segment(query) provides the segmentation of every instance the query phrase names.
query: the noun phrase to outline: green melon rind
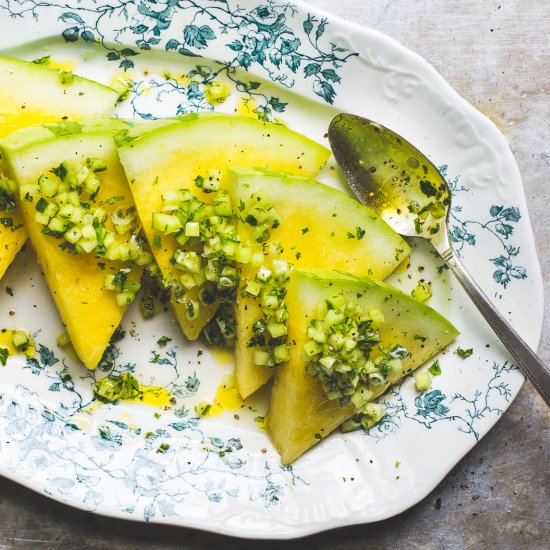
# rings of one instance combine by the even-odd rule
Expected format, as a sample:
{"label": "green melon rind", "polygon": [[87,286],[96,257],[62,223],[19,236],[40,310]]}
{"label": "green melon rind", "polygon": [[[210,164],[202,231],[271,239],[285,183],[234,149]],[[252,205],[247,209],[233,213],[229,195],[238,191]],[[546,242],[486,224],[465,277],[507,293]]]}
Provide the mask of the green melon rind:
{"label": "green melon rind", "polygon": [[184,116],[162,118],[151,120],[144,120],[134,121],[131,125],[121,129],[122,130],[113,137],[118,148],[130,142],[145,134],[156,131],[161,128],[182,122],[189,115],[182,115]]}
{"label": "green melon rind", "polygon": [[128,131],[130,125],[135,123],[124,119],[98,117],[90,119],[65,121],[51,122],[29,126],[19,129],[0,139],[0,147],[10,150],[20,149],[41,141],[49,140],[68,135],[83,134],[97,132],[115,132]]}
{"label": "green melon rind", "polygon": [[79,119],[49,122],[25,127],[15,131],[0,139],[0,150],[13,151],[36,145],[36,144],[65,136],[71,136],[81,134],[108,133],[112,135],[117,145],[130,141],[140,136],[166,126],[180,122],[180,118],[169,118],[153,120],[137,120],[121,118],[95,117],[93,118]]}
{"label": "green melon rind", "polygon": [[[289,322],[289,341],[298,343],[291,346],[291,358],[287,363],[278,368],[272,390],[271,403],[266,422],[268,433],[284,464],[290,464],[321,439],[327,436],[355,412],[352,404],[340,406],[338,400],[328,400],[318,381],[306,373],[306,364],[302,355],[302,345],[307,339],[306,333],[310,316],[318,302],[340,291],[344,293],[349,299],[364,304],[365,310],[376,308],[384,313],[385,321],[381,331],[381,344],[390,347],[399,343],[412,354],[402,361],[402,370],[391,373],[388,384],[376,387],[374,398],[380,395],[392,384],[427,361],[451,342],[459,333],[451,323],[438,312],[389,285],[367,278],[329,270],[294,270],[291,276],[288,294]],[[415,339],[414,335],[428,338],[424,342],[420,339]]]}
{"label": "green melon rind", "polygon": [[[0,56],[0,80],[5,91],[11,90],[18,102],[22,105],[27,105],[34,110],[48,109],[53,97],[63,96],[63,108],[68,110],[72,115],[79,110],[73,107],[86,101],[86,108],[87,116],[104,115],[108,108],[113,109],[119,97],[118,92],[111,88],[102,84],[74,74],[68,83],[61,83],[59,70],[12,58]],[[59,111],[58,105],[54,111]],[[58,94],[61,87],[62,93]]]}
{"label": "green melon rind", "polygon": [[[162,152],[167,156],[173,151],[179,150],[181,146],[181,130],[192,131],[195,124],[202,126],[206,124],[211,125],[211,137],[213,142],[219,141],[222,136],[216,134],[216,123],[241,124],[269,128],[282,135],[291,134],[297,136],[311,147],[319,151],[320,156],[324,156],[325,163],[331,152],[323,146],[303,135],[297,133],[280,124],[259,121],[255,118],[216,112],[201,112],[199,113],[190,113],[177,118],[176,123],[164,124],[160,123],[160,127],[151,132],[135,135],[132,140],[119,144],[120,156],[124,166],[128,165],[128,170],[133,174],[139,174],[140,170],[150,165],[151,156],[143,158],[142,154],[159,146],[166,147]],[[226,136],[227,140],[233,136]]]}

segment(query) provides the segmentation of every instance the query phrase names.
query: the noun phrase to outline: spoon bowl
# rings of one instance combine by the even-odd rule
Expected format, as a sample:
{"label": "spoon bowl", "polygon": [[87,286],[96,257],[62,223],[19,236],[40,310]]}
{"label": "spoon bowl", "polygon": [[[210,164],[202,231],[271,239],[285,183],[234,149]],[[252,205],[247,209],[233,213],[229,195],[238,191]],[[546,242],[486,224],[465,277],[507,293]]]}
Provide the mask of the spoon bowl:
{"label": "spoon bowl", "polygon": [[348,183],[361,202],[374,210],[397,232],[405,236],[418,236],[429,240],[439,249],[439,244],[448,242],[446,222],[451,201],[451,193],[445,180],[435,166],[414,146],[394,132],[373,121],[352,114],[340,114],[333,119],[329,128],[329,141],[335,157]]}
{"label": "spoon bowl", "polygon": [[406,140],[391,130],[373,121],[351,114],[339,114],[331,122],[328,133],[331,148],[344,176],[360,202],[374,210],[396,231],[404,236],[425,238],[430,241],[454,274],[474,303],[515,360],[517,364],[545,401],[550,407],[550,371],[500,313],[469,274],[452,247],[447,230],[447,222],[451,199],[451,193],[444,178],[433,164],[422,153]]}

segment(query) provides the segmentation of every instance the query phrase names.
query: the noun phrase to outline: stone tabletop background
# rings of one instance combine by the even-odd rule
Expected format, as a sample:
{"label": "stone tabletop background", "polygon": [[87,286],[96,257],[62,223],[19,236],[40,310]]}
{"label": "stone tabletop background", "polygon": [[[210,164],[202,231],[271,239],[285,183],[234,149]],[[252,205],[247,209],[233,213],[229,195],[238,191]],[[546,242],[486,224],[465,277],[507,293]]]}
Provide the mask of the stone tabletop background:
{"label": "stone tabletop background", "polygon": [[[494,428],[427,498],[403,514],[380,523],[342,529],[283,544],[235,540],[185,529],[133,523],[104,518],[71,509],[22,488],[7,480],[0,479],[0,549],[15,548],[172,549],[257,548],[260,543],[264,550],[281,547],[307,549],[420,548],[424,549],[485,548],[512,549],[550,548],[550,413],[534,390],[526,384],[515,401]],[[311,5],[382,31],[426,58],[460,94],[495,122],[508,139],[522,173],[545,284],[546,321],[539,353],[545,363],[550,363],[550,101],[550,54],[548,42],[550,27],[550,0],[308,0]]]}

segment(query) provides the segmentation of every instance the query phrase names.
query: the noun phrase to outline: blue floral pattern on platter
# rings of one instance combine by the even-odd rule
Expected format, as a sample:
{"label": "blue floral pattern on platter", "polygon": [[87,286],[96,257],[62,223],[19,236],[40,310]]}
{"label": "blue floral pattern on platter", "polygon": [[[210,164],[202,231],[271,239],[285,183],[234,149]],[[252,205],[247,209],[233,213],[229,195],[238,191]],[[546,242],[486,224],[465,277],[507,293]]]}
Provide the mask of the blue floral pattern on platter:
{"label": "blue floral pattern on platter", "polygon": [[[513,206],[507,206],[492,204],[489,210],[490,218],[483,222],[471,220],[461,220],[462,206],[458,205],[451,208],[449,230],[450,236],[454,249],[461,253],[465,246],[475,246],[476,242],[475,228],[486,231],[500,242],[499,252],[499,256],[488,260],[498,268],[493,273],[493,279],[505,289],[513,279],[527,279],[527,272],[525,267],[512,263],[520,253],[520,247],[514,245],[510,242],[514,232],[514,226],[521,218],[520,208]],[[459,177],[453,179],[448,181],[454,201],[459,202],[459,193],[470,191],[459,184]],[[447,174],[447,166],[441,166],[440,171],[445,177]]]}
{"label": "blue floral pattern on platter", "polygon": [[[38,357],[18,362],[17,368],[30,371],[37,378],[39,387],[55,393],[55,408],[42,407],[39,392],[18,384],[11,395],[0,395],[0,421],[4,426],[6,434],[17,448],[19,469],[46,472],[53,468],[59,475],[45,478],[44,492],[51,496],[65,497],[77,495],[87,509],[94,510],[104,501],[104,495],[110,491],[103,486],[108,483],[117,485],[125,498],[122,511],[130,514],[139,513],[147,521],[158,515],[164,517],[177,516],[175,509],[192,493],[215,503],[228,499],[247,500],[261,503],[266,509],[275,505],[284,497],[289,486],[298,486],[305,483],[289,466],[285,467],[273,456],[264,458],[261,463],[250,461],[239,437],[224,438],[207,434],[200,421],[185,404],[174,407],[172,414],[156,418],[153,429],[146,431],[139,425],[122,421],[116,411],[117,405],[104,405],[105,414],[101,421],[92,423],[94,404],[91,388],[96,379],[109,375],[135,371],[136,364],[118,364],[119,350],[112,344],[97,372],[82,372],[78,365],[70,364],[45,345],[38,343]],[[177,351],[172,348],[162,352],[153,352],[149,363],[162,366],[170,373],[165,386],[178,403],[196,393],[200,384],[194,370],[191,374],[179,372]]]}
{"label": "blue floral pattern on platter", "polygon": [[[259,86],[259,82],[248,82],[233,79],[236,68],[253,69],[259,64],[273,82],[289,88],[293,87],[296,75],[300,71],[301,77],[310,80],[314,93],[330,104],[336,95],[335,86],[342,80],[337,71],[349,57],[357,54],[323,39],[328,20],[309,15],[303,20],[299,34],[296,25],[290,26],[287,21],[299,14],[293,3],[268,1],[251,9],[242,8],[238,3],[222,0],[211,0],[199,3],[193,0],[165,0],[161,2],[142,0],[138,2],[106,2],[91,9],[89,4],[73,1],[58,7],[65,10],[57,17],[65,26],[60,35],[69,43],[80,41],[101,43],[107,51],[106,58],[125,70],[134,68],[136,56],[155,47],[175,52],[186,57],[200,57],[211,41],[219,40],[233,53],[231,61],[223,62],[213,78],[223,73],[234,82],[240,92],[252,92]],[[41,9],[53,6],[34,0],[22,4],[8,0],[3,8],[13,17],[40,17]],[[127,24],[117,29],[113,41],[106,22],[113,18],[119,18]],[[183,29],[174,28],[173,19],[177,12],[187,14]],[[226,40],[231,35],[233,40]]]}
{"label": "blue floral pattern on platter", "polygon": [[[521,377],[494,340],[468,310],[459,343],[475,347],[472,359],[442,358],[443,372],[429,392],[415,393],[409,379],[382,397],[388,415],[366,434],[332,435],[291,467],[283,467],[254,420],[265,404],[251,404],[252,411],[239,411],[240,418],[199,419],[191,412],[198,399],[212,397],[222,368],[200,354],[200,345],[181,346],[169,320],[163,319],[159,327],[137,324],[129,343],[111,347],[97,373],[84,372],[78,363],[55,348],[56,327],[36,326],[37,310],[17,311],[12,320],[36,331],[37,359],[11,361],[0,373],[1,472],[72,505],[107,514],[198,527],[238,535],[282,538],[375,519],[358,496],[358,486],[341,485],[348,470],[362,487],[370,487],[379,495],[376,508],[391,516],[403,509],[383,502],[384,496],[398,490],[421,499],[425,494],[415,493],[414,466],[441,452],[441,436],[452,440],[457,449],[441,457],[432,475],[442,476],[490,427],[504,411],[521,385]],[[406,56],[402,66],[393,60],[391,47],[376,43],[377,37],[311,12],[305,5],[272,1],[179,0],[106,2],[90,0],[55,2],[0,0],[0,22],[26,25],[27,35],[47,40],[48,32],[57,37],[46,44],[52,51],[86,53],[94,61],[100,60],[104,74],[126,81],[130,93],[119,109],[119,115],[147,119],[200,111],[243,109],[264,120],[298,121],[304,110],[312,113],[301,130],[320,140],[339,100],[350,109],[363,108],[357,103],[356,78],[364,63],[372,64],[375,89],[392,83],[391,94],[383,100],[395,110],[396,97],[409,97],[411,74],[420,79],[421,73]],[[453,242],[462,255],[487,269],[496,297],[527,296],[536,264],[525,247],[531,241],[519,184],[504,199],[474,188],[463,176],[460,166],[441,167],[454,193],[450,227]],[[128,371],[147,383],[166,386],[177,402],[166,411],[136,409],[124,404],[97,407],[90,390],[97,376]],[[434,296],[436,310],[458,295],[447,280],[440,260],[419,250],[420,263],[439,286],[441,297]],[[40,279],[38,268],[20,260],[3,283],[14,287],[16,300],[0,295],[0,305],[11,307],[28,288],[22,281],[29,277]],[[47,319],[56,317],[46,291],[38,289],[27,300]],[[423,445],[418,455],[405,455],[402,439],[413,430],[422,430]],[[209,87],[218,81],[230,86],[229,101],[219,106],[208,100]],[[403,462],[401,480],[388,491],[384,474],[397,457]],[[357,468],[358,459],[370,455],[375,462],[390,464],[381,474]],[[173,336],[174,347],[153,344],[161,333]],[[432,91],[442,86],[423,76]],[[471,194],[479,191],[481,198],[472,205]],[[460,121],[475,120],[469,110]],[[163,71],[151,61],[162,59]],[[409,482],[404,467],[410,463]],[[396,93],[395,81],[404,83]],[[495,156],[495,166],[505,157]],[[455,369],[468,373],[457,377]]]}
{"label": "blue floral pattern on platter", "polygon": [[451,423],[455,425],[457,430],[466,434],[471,434],[477,442],[481,436],[476,424],[483,419],[493,415],[501,416],[512,398],[512,392],[506,374],[517,371],[515,366],[506,362],[501,365],[495,362],[492,366],[493,374],[486,387],[482,390],[475,390],[471,396],[467,396],[461,393],[456,393],[449,398],[441,390],[437,389],[422,393],[414,399],[414,408],[410,406],[401,394],[401,386],[394,387],[378,401],[384,405],[386,414],[376,426],[366,431],[367,435],[376,439],[381,440],[400,429],[405,420],[417,422],[429,430],[437,423]]}

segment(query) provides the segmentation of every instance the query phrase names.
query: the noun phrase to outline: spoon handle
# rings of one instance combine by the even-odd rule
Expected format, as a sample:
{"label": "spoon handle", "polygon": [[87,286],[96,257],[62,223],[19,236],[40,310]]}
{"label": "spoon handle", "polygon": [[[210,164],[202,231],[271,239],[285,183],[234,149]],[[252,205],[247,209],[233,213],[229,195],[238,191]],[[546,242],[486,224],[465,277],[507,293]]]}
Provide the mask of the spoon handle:
{"label": "spoon handle", "polygon": [[550,408],[550,370],[539,358],[498,311],[470,275],[454,251],[450,248],[439,253],[446,262],[481,313],[512,356],[523,373],[530,381]]}

